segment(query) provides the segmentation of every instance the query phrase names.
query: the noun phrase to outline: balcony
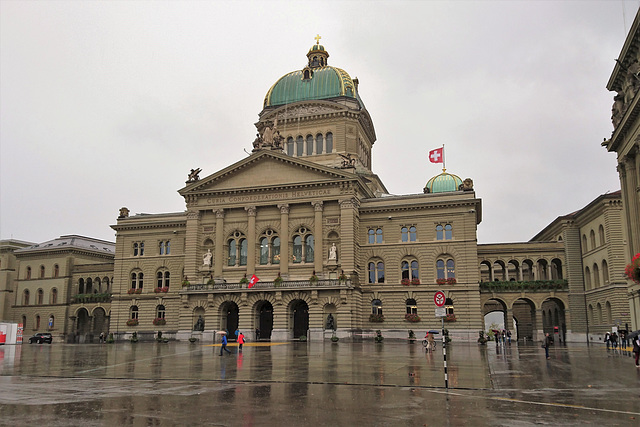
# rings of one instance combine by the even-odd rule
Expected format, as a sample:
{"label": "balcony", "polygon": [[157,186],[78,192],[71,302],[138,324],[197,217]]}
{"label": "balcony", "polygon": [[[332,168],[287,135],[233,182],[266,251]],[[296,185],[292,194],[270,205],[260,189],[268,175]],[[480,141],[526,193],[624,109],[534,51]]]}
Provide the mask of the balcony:
{"label": "balcony", "polygon": [[568,280],[539,280],[537,281],[502,281],[482,282],[479,284],[481,292],[538,292],[561,291],[568,291]]}
{"label": "balcony", "polygon": [[350,279],[344,280],[333,279],[312,281],[306,280],[273,282],[275,281],[260,281],[248,290],[248,283],[214,283],[190,284],[182,287],[181,294],[239,291],[263,291],[309,289],[351,289],[355,288]]}
{"label": "balcony", "polygon": [[71,297],[71,303],[89,303],[110,302],[111,300],[111,293],[92,293],[90,294],[77,294]]}

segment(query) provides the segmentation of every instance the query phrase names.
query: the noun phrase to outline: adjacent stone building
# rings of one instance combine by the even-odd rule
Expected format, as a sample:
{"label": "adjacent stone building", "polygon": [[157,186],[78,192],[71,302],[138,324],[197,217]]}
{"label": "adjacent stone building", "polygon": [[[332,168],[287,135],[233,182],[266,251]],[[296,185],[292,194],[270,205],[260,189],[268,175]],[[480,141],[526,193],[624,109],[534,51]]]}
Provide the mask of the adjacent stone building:
{"label": "adjacent stone building", "polygon": [[[610,138],[605,140],[602,144],[608,151],[617,153],[618,171],[620,177],[623,212],[623,238],[625,242],[624,253],[620,253],[621,263],[625,264],[629,263],[634,255],[640,253],[640,99],[638,92],[640,85],[640,12],[639,10],[628,34],[611,76],[607,84],[607,89],[616,92],[612,109],[612,121],[614,130]],[[628,297],[633,327],[634,331],[640,328],[640,284],[627,279],[628,291]]]}

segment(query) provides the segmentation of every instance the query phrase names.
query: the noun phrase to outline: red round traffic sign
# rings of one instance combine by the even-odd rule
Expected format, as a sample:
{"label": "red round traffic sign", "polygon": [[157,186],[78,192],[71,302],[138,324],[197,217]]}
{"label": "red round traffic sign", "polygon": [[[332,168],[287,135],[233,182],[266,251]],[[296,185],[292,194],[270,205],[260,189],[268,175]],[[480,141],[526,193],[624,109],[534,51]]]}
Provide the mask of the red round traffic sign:
{"label": "red round traffic sign", "polygon": [[446,299],[445,294],[441,291],[437,291],[434,296],[434,302],[437,307],[442,307],[445,305],[445,301]]}

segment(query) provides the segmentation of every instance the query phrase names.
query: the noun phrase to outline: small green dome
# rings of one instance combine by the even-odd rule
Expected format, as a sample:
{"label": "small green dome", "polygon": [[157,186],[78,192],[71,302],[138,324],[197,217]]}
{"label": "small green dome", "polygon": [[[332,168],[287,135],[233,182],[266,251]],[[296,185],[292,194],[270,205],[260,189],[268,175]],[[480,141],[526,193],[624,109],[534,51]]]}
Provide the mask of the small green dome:
{"label": "small green dome", "polygon": [[462,184],[462,180],[458,176],[444,172],[431,178],[426,184],[424,189],[424,193],[439,193],[457,191],[459,190]]}

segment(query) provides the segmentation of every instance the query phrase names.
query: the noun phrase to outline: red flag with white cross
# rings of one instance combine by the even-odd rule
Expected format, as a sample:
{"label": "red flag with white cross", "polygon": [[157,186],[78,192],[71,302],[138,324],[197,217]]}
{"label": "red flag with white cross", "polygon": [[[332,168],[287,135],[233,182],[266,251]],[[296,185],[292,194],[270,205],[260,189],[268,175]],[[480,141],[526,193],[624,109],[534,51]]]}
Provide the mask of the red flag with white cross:
{"label": "red flag with white cross", "polygon": [[251,279],[249,280],[248,289],[250,289],[260,280],[256,275],[252,275]]}
{"label": "red flag with white cross", "polygon": [[443,152],[444,147],[436,149],[430,151],[429,154],[429,159],[431,163],[444,163]]}

